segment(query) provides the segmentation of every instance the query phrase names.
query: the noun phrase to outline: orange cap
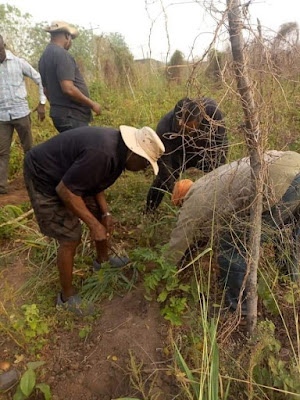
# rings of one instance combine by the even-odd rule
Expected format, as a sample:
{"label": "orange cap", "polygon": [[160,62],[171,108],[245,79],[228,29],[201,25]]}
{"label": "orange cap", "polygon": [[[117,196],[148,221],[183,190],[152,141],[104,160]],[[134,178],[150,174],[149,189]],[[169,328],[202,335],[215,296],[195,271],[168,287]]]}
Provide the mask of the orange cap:
{"label": "orange cap", "polygon": [[176,183],[174,187],[171,199],[172,204],[176,206],[181,206],[183,202],[185,196],[189,190],[192,185],[193,185],[193,181],[189,179],[184,179],[177,182]]}

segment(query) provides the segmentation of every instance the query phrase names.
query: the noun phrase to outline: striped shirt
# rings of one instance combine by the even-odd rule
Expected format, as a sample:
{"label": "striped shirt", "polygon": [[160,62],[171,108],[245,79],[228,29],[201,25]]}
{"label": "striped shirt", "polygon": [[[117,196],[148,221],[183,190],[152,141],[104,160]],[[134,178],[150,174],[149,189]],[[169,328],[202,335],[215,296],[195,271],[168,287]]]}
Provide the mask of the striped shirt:
{"label": "striped shirt", "polygon": [[30,111],[27,100],[27,94],[24,77],[30,77],[39,87],[39,96],[40,102],[45,104],[46,100],[43,90],[40,74],[27,62],[25,60],[15,56],[10,51],[6,50],[6,58],[0,65],[0,121],[9,121],[13,119],[21,118],[28,115]]}

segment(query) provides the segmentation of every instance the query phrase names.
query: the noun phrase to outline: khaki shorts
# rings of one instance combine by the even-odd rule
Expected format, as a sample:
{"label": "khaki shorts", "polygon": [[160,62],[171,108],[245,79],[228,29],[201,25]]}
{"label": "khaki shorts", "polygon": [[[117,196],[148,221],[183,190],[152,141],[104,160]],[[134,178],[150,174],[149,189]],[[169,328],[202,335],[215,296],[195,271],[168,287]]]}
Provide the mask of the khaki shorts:
{"label": "khaki shorts", "polygon": [[[59,241],[76,241],[80,240],[82,231],[80,219],[71,211],[66,208],[64,204],[57,195],[52,195],[44,194],[36,190],[34,186],[31,178],[25,168],[24,171],[24,177],[26,186],[40,230],[45,235],[56,239]],[[83,198],[83,199],[87,207],[96,218],[100,221],[101,219],[101,211],[96,201],[96,197],[91,196]]]}

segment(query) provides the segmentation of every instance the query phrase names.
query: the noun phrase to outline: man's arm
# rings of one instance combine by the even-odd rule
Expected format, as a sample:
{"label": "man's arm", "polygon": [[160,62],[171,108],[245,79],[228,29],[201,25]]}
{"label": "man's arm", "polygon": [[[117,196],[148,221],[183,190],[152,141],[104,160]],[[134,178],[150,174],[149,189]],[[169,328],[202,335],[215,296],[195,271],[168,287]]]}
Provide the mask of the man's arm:
{"label": "man's arm", "polygon": [[107,240],[107,235],[106,229],[92,214],[88,209],[83,201],[82,197],[76,195],[69,190],[61,180],[56,189],[57,193],[68,209],[69,209],[84,222],[89,228],[91,232],[91,238],[96,241],[100,241]]}
{"label": "man's arm", "polygon": [[49,102],[49,93],[47,88],[45,87],[43,87],[43,90],[46,97]]}
{"label": "man's arm", "polygon": [[113,232],[113,222],[112,217],[109,211],[108,203],[107,203],[104,191],[99,193],[96,196],[96,200],[102,212],[102,223],[106,228],[109,235],[111,235]]}
{"label": "man's arm", "polygon": [[158,162],[159,168],[159,172],[157,176],[154,180],[151,187],[148,192],[147,201],[146,212],[151,212],[155,211],[161,202],[164,196],[165,191],[172,192],[174,184],[179,175],[179,171],[174,171],[172,167],[172,163],[171,154],[166,156],[162,156]]}
{"label": "man's arm", "polygon": [[86,96],[75,86],[73,81],[71,80],[61,80],[60,83],[63,93],[72,98],[72,100],[87,106],[91,108],[96,114],[96,115],[100,115],[101,113],[101,108],[99,104]]}
{"label": "man's arm", "polygon": [[45,118],[45,109],[46,97],[44,93],[41,77],[39,73],[26,61],[24,59],[20,59],[22,67],[22,72],[24,76],[28,77],[34,81],[38,86],[39,92],[39,103],[35,109],[33,110],[38,112],[38,116],[39,120],[43,121]]}

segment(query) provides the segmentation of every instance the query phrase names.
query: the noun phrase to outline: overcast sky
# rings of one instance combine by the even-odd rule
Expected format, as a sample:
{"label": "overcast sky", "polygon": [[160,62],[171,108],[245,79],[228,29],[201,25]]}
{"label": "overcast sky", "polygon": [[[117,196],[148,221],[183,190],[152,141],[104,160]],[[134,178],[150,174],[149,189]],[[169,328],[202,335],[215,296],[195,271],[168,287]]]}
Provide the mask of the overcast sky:
{"label": "overcast sky", "polygon": [[[17,7],[23,12],[27,12],[32,15],[34,21],[38,22],[45,21],[49,23],[53,20],[62,20],[88,28],[93,28],[96,34],[118,32],[122,34],[135,58],[149,57],[151,47],[151,56],[159,60],[164,60],[169,51],[171,55],[177,48],[186,56],[200,57],[212,39],[216,23],[210,15],[204,8],[203,3],[209,4],[210,0],[85,0],[78,1],[63,0],[16,0],[0,1],[0,3],[8,3]],[[259,18],[263,26],[276,31],[283,22],[300,22],[300,0],[252,0],[249,10],[253,23]],[[225,0],[215,0],[214,3],[217,9],[221,10],[224,6]],[[220,37],[219,46],[227,40],[227,34]]]}

